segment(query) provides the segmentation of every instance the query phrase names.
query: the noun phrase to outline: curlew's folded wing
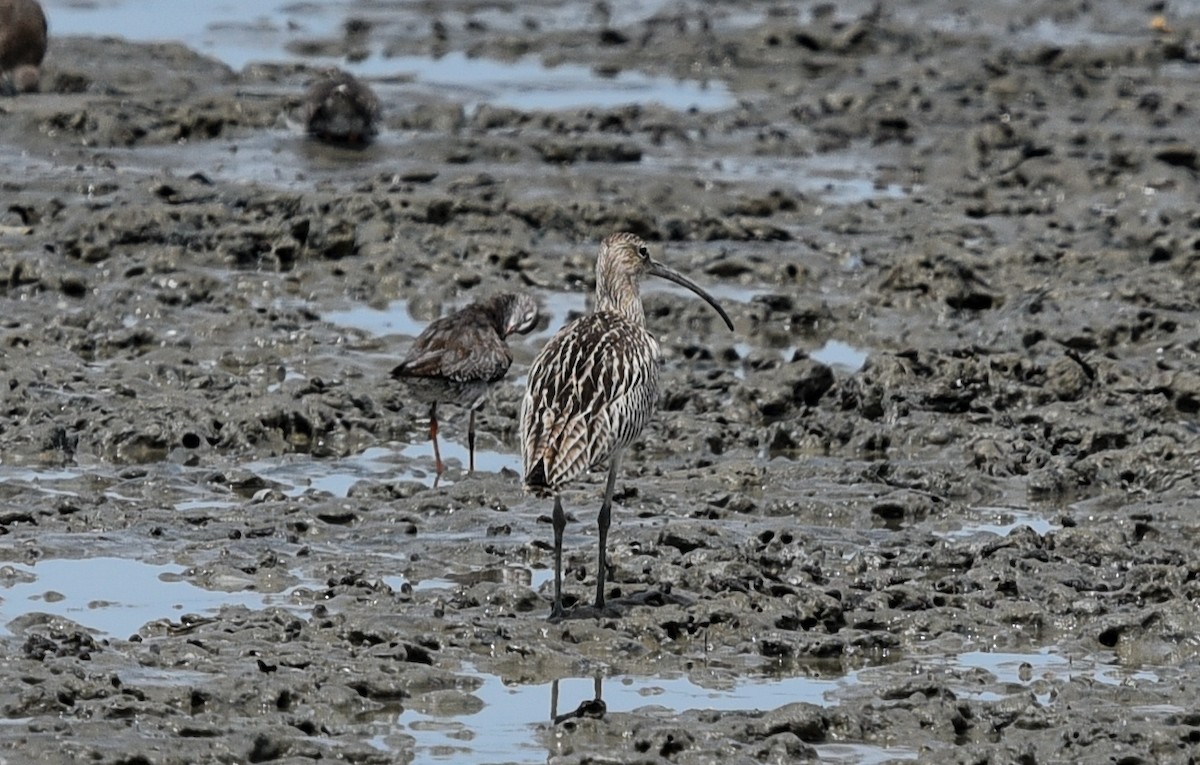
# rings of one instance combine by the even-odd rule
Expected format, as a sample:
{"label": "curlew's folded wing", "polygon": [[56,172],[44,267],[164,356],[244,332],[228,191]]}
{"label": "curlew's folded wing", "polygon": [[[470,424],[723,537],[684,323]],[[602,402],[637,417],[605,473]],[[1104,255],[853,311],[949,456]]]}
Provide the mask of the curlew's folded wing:
{"label": "curlew's folded wing", "polygon": [[526,484],[533,488],[553,489],[608,459],[616,449],[633,442],[653,413],[656,403],[659,368],[659,346],[644,328],[613,314],[602,313],[585,316],[568,325],[551,339],[532,365],[521,413],[522,452]]}

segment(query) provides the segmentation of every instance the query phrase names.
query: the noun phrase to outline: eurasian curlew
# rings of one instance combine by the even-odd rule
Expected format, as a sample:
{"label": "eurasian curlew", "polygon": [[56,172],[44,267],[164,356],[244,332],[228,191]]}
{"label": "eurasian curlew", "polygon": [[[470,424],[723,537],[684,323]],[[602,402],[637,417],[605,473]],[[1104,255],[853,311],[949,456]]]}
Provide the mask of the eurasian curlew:
{"label": "eurasian curlew", "polygon": [[634,234],[618,232],[603,240],[596,266],[595,312],[568,323],[547,343],[531,367],[521,411],[521,437],[525,487],[539,496],[554,495],[553,513],[555,580],[551,619],[565,616],[562,603],[562,537],[566,522],[560,495],[561,488],[589,469],[608,460],[609,472],[598,520],[599,545],[595,607],[597,616],[605,612],[606,541],[611,519],[612,496],[624,449],[636,440],[657,407],[661,350],[658,342],[647,329],[638,285],[644,276],[658,276],[684,286],[712,305],[732,331],[733,325],[725,311],[707,292],[675,271],[652,259],[645,243]]}

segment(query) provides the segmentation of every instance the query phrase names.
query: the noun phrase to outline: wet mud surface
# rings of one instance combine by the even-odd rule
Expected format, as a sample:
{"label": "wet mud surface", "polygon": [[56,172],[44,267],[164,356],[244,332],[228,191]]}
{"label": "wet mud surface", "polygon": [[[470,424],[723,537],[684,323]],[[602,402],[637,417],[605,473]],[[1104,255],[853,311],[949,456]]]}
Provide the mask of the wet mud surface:
{"label": "wet mud surface", "polygon": [[[40,95],[0,100],[0,383],[0,760],[182,763],[330,759],[358,762],[890,762],[1187,762],[1200,749],[1198,504],[1200,500],[1200,231],[1197,120],[1200,19],[1119,3],[959,3],[929,0],[900,9],[745,2],[716,11],[689,1],[624,10],[574,3],[498,7],[350,5],[329,34],[296,33],[286,61],[231,67],[184,46],[71,36],[53,40]],[[515,437],[524,372],[547,337],[585,304],[599,239],[621,229],[649,238],[664,260],[713,291],[736,322],[731,335],[707,306],[666,285],[646,285],[647,316],[666,353],[661,411],[626,458],[609,546],[618,617],[551,623],[550,503],[522,494]],[[423,324],[485,293],[516,289],[535,293],[548,315],[539,331],[510,339],[516,363],[480,415],[480,472],[465,476],[465,413],[444,413],[446,480],[434,489],[424,410],[387,375]],[[703,104],[544,107],[489,99],[487,86],[436,87],[389,60],[544,61],[607,86],[665,81]],[[385,110],[380,139],[360,153],[309,144],[296,123],[302,92],[324,55],[370,64]],[[568,601],[588,603],[594,580],[599,473],[566,493]]]}

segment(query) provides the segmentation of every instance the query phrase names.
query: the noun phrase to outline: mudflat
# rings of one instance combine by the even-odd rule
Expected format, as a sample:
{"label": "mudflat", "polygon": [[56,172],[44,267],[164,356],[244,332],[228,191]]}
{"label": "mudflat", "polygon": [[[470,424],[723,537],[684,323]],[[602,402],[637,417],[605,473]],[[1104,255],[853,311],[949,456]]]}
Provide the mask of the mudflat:
{"label": "mudflat", "polygon": [[[172,763],[336,759],[352,762],[892,762],[1191,762],[1200,752],[1200,515],[1200,141],[1200,18],[1122,2],[806,4],[747,2],[646,5],[542,1],[508,6],[351,3],[339,33],[294,44],[290,60],[231,67],[177,43],[140,44],[107,37],[53,37],[39,93],[0,100],[0,719],[0,762]],[[551,505],[520,490],[516,420],[527,367],[548,336],[586,307],[599,240],[629,230],[722,302],[738,328],[731,334],[707,305],[668,285],[645,285],[646,316],[665,353],[661,410],[625,459],[609,543],[611,594],[621,616],[549,623]],[[479,471],[465,475],[466,413],[446,410],[441,425],[449,471],[435,489],[425,410],[387,374],[425,323],[487,293],[530,291],[547,317],[534,333],[508,339],[516,361],[479,416]],[[352,61],[456,60],[574,72],[597,91],[654,85],[661,99],[591,106],[497,99],[467,83],[432,87],[417,74],[367,77],[385,105],[378,138],[360,152],[315,145],[298,126],[303,90],[330,56]],[[591,599],[602,472],[567,492],[567,606]]]}

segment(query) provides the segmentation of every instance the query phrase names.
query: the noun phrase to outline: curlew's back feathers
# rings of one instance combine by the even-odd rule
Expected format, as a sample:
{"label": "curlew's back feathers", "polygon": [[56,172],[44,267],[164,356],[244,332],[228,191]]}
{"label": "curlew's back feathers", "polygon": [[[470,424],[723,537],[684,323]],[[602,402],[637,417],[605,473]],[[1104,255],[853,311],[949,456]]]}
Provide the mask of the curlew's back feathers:
{"label": "curlew's back feathers", "polygon": [[656,409],[659,374],[660,345],[642,326],[625,316],[604,312],[578,318],[553,337],[533,363],[521,411],[522,444],[526,486],[536,493],[551,493],[589,469],[606,461],[614,451],[630,444],[641,431]]}

